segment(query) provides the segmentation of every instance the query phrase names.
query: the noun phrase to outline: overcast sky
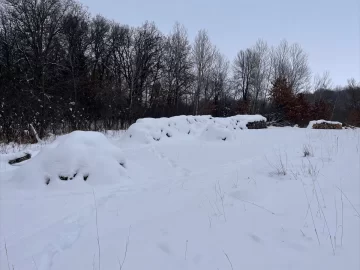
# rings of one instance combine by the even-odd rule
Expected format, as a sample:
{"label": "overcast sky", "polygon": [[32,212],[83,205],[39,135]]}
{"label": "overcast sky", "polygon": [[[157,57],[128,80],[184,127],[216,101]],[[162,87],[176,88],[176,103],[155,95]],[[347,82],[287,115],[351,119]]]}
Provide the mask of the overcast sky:
{"label": "overcast sky", "polygon": [[348,78],[352,77],[360,82],[360,0],[207,0],[79,0],[88,8],[92,15],[100,14],[119,23],[134,26],[140,26],[145,20],[154,21],[159,29],[164,33],[169,33],[177,20],[188,29],[189,38],[193,41],[198,29],[207,29],[213,43],[232,61],[237,52],[252,45],[260,38],[267,41],[269,45],[277,45],[282,39],[286,39],[290,42],[298,42],[309,55],[309,62],[313,73],[322,73],[327,70],[329,71],[335,86],[346,84]]}

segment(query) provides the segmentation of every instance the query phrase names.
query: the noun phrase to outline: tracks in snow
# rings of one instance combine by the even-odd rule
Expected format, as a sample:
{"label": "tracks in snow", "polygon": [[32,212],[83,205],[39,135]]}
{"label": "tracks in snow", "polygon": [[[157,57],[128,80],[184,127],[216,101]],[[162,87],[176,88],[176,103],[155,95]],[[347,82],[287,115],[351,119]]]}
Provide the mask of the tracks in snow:
{"label": "tracks in snow", "polygon": [[[89,203],[83,207],[77,209],[59,218],[54,219],[47,223],[48,217],[46,216],[41,219],[31,223],[21,231],[15,232],[7,237],[8,247],[26,242],[26,240],[31,241],[36,241],[37,237],[45,234],[49,235],[47,242],[43,244],[42,250],[34,256],[36,260],[38,270],[47,270],[51,269],[55,256],[60,253],[69,250],[76,242],[80,237],[85,227],[89,224],[95,224],[95,208],[91,192],[77,193],[64,195],[60,193],[54,195],[60,199],[66,196],[70,197],[75,196],[79,197],[82,195],[88,197]],[[150,183],[148,187],[152,189],[156,186],[160,184],[160,188],[167,188],[174,185],[184,185],[185,182],[196,177],[210,173],[208,169],[201,169],[196,171],[192,171],[179,165],[177,162],[167,156],[156,148],[157,147],[153,145],[147,148],[154,156],[165,163],[169,166],[174,169],[175,175],[174,179],[168,186],[164,183]],[[147,185],[135,186],[130,189],[123,186],[110,191],[108,194],[97,196],[97,205],[98,211],[111,199],[117,196],[121,192],[143,192]],[[234,166],[245,165],[250,164],[261,157],[254,157],[245,160],[227,162],[216,165],[221,171],[234,169]],[[25,228],[37,228],[31,231]],[[30,198],[25,200],[32,200]],[[36,196],[34,199],[38,199]]]}

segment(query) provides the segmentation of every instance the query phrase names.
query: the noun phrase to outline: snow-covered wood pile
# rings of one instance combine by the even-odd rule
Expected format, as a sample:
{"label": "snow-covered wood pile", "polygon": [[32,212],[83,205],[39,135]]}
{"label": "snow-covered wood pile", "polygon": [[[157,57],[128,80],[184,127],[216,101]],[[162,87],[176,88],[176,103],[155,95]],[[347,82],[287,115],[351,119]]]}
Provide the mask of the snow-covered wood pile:
{"label": "snow-covered wood pile", "polygon": [[333,121],[319,120],[315,120],[317,121],[310,121],[308,128],[315,129],[342,129],[342,123]]}

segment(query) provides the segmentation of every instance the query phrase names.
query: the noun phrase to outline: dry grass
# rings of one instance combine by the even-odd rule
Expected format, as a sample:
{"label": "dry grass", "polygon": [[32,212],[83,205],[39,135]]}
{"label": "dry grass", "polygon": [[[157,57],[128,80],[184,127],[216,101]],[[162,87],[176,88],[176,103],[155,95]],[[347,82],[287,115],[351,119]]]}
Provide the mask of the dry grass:
{"label": "dry grass", "polygon": [[314,152],[312,146],[309,144],[307,144],[303,146],[303,157],[312,157],[314,156]]}

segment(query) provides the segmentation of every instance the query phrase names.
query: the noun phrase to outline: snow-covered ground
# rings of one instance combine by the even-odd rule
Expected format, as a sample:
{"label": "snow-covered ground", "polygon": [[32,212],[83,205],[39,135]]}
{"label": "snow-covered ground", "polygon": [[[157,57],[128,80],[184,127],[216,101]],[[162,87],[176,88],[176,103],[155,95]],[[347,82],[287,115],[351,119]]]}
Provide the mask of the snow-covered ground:
{"label": "snow-covered ground", "polygon": [[[293,128],[271,128],[263,130],[236,130],[226,133],[223,124],[216,123],[201,130],[195,129],[197,136],[186,136],[188,131],[184,129],[158,140],[148,140],[148,133],[135,132],[135,142],[129,139],[129,133],[109,136],[108,142],[101,134],[75,133],[61,137],[41,149],[34,146],[25,150],[37,156],[19,166],[10,166],[6,162],[16,152],[0,156],[0,269],[26,270],[65,269],[119,269],[128,270],[151,269],[192,269],[196,270],[265,269],[339,269],[356,270],[360,268],[360,130],[317,130]],[[69,172],[78,174],[69,181],[60,180],[55,176]],[[231,140],[215,139],[222,133],[231,134]],[[84,182],[85,168],[90,177]],[[45,177],[51,177],[50,183],[46,185]],[[56,164],[70,164],[66,167],[52,165]],[[208,137],[205,129],[212,133]]]}

